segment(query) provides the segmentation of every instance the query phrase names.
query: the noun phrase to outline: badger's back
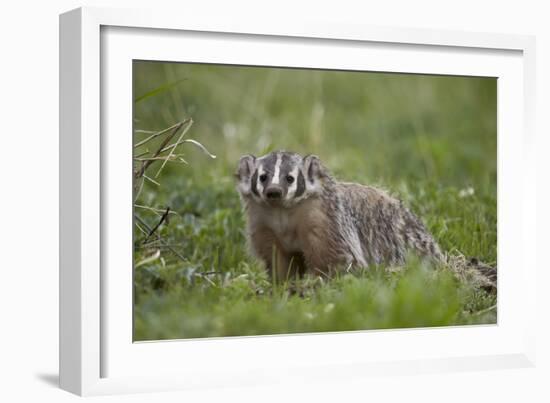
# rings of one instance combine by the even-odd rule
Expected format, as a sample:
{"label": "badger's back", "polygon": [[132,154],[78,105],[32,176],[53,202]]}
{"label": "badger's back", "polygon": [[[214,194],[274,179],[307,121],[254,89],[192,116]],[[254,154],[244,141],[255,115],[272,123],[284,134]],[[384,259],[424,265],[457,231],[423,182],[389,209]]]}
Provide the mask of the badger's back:
{"label": "badger's back", "polygon": [[382,263],[395,264],[402,264],[409,250],[413,251],[422,256],[441,259],[441,255],[438,245],[420,220],[399,200],[380,189],[353,183],[342,182],[336,185],[342,201],[342,219],[347,227],[353,227],[357,232],[363,250],[364,258],[368,264],[378,264]]}

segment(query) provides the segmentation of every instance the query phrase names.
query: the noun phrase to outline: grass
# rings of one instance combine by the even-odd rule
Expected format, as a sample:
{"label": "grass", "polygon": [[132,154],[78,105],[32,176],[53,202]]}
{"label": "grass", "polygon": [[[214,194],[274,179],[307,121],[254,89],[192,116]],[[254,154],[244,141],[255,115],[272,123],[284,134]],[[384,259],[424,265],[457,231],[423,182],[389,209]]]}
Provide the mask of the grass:
{"label": "grass", "polygon": [[[400,198],[420,216],[444,250],[455,256],[475,257],[489,264],[496,264],[496,80],[480,78],[296,70],[166,63],[134,62],[134,145],[144,140],[154,132],[191,118],[193,122],[182,139],[195,139],[217,158],[211,159],[198,145],[190,142],[179,145],[177,153],[186,163],[171,157],[155,179],[163,160],[150,165],[153,182],[146,179],[136,201],[135,213],[144,225],[136,225],[134,240],[134,339],[143,340],[456,325],[496,322],[496,296],[479,289],[473,281],[459,280],[445,267],[428,267],[411,257],[404,270],[376,267],[340,275],[330,280],[312,276],[290,284],[272,286],[260,264],[247,254],[243,216],[233,178],[239,156],[246,153],[260,155],[275,148],[317,154],[339,179],[381,186]],[[135,148],[135,155],[154,152],[163,139],[162,135]],[[151,237],[146,231],[156,226],[167,206],[171,212]],[[180,138],[181,131],[174,135],[173,142]]]}

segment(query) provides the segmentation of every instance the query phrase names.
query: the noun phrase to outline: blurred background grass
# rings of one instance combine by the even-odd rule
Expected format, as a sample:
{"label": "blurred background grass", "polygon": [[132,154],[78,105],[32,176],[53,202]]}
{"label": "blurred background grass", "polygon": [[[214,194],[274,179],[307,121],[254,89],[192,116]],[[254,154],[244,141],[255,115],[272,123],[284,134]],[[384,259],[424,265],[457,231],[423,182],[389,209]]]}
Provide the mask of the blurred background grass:
{"label": "blurred background grass", "polygon": [[[135,61],[134,66],[134,143],[148,136],[140,131],[158,131],[190,117],[195,121],[185,137],[199,141],[218,158],[212,160],[190,143],[182,148],[188,165],[169,162],[157,180],[160,186],[147,180],[135,204],[161,209],[169,206],[175,214],[157,230],[165,245],[153,242],[143,245],[144,233],[135,230],[134,315],[136,340],[254,334],[486,323],[496,322],[495,298],[467,283],[460,283],[443,270],[427,269],[414,260],[406,272],[391,273],[375,268],[327,282],[317,279],[306,279],[292,289],[272,289],[260,265],[246,254],[243,219],[233,177],[239,157],[248,152],[259,156],[275,148],[317,154],[339,179],[382,186],[404,201],[423,219],[445,251],[496,263],[496,79],[484,78],[288,69]],[[135,212],[152,227],[159,220],[158,213],[136,207]],[[135,151],[154,148],[154,141]],[[176,249],[179,257],[165,247]]]}

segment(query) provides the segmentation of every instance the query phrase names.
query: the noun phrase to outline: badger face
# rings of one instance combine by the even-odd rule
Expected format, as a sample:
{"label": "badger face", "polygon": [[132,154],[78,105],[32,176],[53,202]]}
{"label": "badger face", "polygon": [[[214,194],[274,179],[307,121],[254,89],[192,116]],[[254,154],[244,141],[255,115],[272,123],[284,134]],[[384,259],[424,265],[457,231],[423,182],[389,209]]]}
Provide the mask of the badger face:
{"label": "badger face", "polygon": [[310,197],[320,190],[320,171],[315,169],[319,161],[316,156],[308,156],[304,158],[297,153],[282,151],[275,151],[258,158],[248,155],[241,157],[237,173],[238,189],[243,197],[250,198],[258,203],[274,207],[291,208],[304,199]]}

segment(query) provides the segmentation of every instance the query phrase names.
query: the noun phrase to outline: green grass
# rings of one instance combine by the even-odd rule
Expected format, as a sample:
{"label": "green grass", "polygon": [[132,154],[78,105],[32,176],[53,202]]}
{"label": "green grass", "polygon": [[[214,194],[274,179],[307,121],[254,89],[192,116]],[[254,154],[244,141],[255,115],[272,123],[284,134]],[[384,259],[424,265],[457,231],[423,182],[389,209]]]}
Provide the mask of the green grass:
{"label": "green grass", "polygon": [[[188,165],[169,162],[156,180],[160,187],[147,180],[135,204],[163,209],[169,206],[173,212],[145,246],[143,233],[135,227],[134,311],[134,340],[144,340],[455,325],[496,322],[496,298],[466,281],[458,281],[447,269],[426,266],[412,258],[404,270],[390,271],[378,266],[329,280],[311,277],[286,285],[272,286],[261,265],[247,254],[243,216],[232,176],[240,155],[248,153],[259,155],[275,148],[317,154],[339,179],[381,186],[405,201],[423,220],[445,251],[496,263],[496,80],[479,78],[293,70],[163,63],[135,62],[134,69],[134,129],[159,130],[190,117],[195,121],[185,137],[198,140],[218,158],[212,160],[190,143],[181,147]],[[134,212],[152,228],[159,220],[159,214],[137,207]],[[153,141],[135,152],[155,149]],[[135,144],[148,135],[135,132]],[[152,177],[161,164],[156,163],[150,167]],[[164,246],[154,240],[161,235]]]}

